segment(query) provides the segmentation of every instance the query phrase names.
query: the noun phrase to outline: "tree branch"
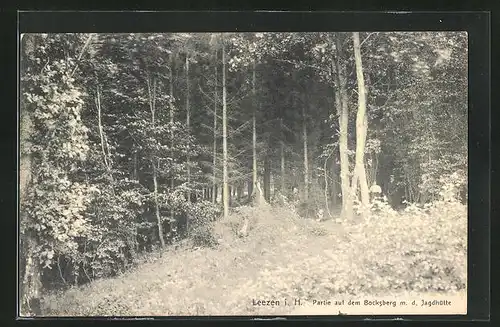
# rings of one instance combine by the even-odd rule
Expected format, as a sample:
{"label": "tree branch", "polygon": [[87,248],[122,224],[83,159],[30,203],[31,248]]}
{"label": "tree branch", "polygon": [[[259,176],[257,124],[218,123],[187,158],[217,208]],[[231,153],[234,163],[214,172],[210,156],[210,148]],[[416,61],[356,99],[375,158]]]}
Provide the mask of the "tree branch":
{"label": "tree branch", "polygon": [[83,55],[84,52],[90,43],[91,40],[93,36],[94,35],[90,34],[86,41],[86,42],[81,50],[76,62],[73,70],[70,74],[69,77],[72,77],[76,70],[78,66],[78,63]]}
{"label": "tree branch", "polygon": [[365,41],[367,41],[369,37],[373,35],[373,34],[377,34],[379,32],[372,32],[370,33],[369,33],[367,37],[361,42],[359,46],[361,47]]}

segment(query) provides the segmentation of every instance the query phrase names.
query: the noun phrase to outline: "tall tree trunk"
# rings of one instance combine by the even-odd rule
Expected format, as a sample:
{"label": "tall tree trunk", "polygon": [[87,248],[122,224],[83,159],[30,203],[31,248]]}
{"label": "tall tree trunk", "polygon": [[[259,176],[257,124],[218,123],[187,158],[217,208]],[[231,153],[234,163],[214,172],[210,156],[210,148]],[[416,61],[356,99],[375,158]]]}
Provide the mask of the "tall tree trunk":
{"label": "tall tree trunk", "polygon": [[[185,64],[186,90],[186,126],[188,135],[190,135],[190,91],[189,68],[189,54],[186,54]],[[191,202],[191,193],[189,189],[190,187],[191,172],[190,167],[190,154],[188,150],[187,159],[187,178],[188,190],[187,194],[188,202]]]}
{"label": "tall tree trunk", "polygon": [[[174,150],[173,152],[174,144],[174,132],[173,128],[174,122],[174,108],[173,104],[174,100],[174,80],[173,76],[174,66],[174,56],[175,55],[171,54],[170,59],[171,61],[170,66],[170,70],[169,79],[170,77],[169,85],[169,89],[170,101],[171,101],[169,110],[170,126],[171,132],[170,130],[171,143],[170,141],[171,151],[171,157],[174,158]],[[174,225],[175,221],[173,204],[170,207],[170,229],[169,236],[173,238]],[[171,173],[170,184],[171,192],[173,192],[175,184],[174,175],[173,169]]]}
{"label": "tall tree trunk", "polygon": [[285,185],[285,147],[283,137],[284,139],[284,135],[283,128],[284,130],[283,123],[283,118],[281,118],[280,121],[281,140],[280,141],[280,155],[281,159],[280,164],[280,171],[281,175],[280,182],[280,193],[284,196],[286,192]]}
{"label": "tall tree trunk", "polygon": [[243,187],[244,187],[243,183],[238,183],[237,194],[237,199],[240,204],[243,194]]}
{"label": "tall tree trunk", "polygon": [[[155,214],[157,222],[158,235],[162,249],[165,245],[165,240],[164,242],[162,223],[159,209],[158,194],[157,172],[156,161],[153,154],[150,159],[152,169],[153,179],[153,194],[154,198]],[[151,83],[148,77],[148,87],[149,99],[151,115],[151,124],[154,129],[155,123],[156,98],[156,81],[153,77],[153,85],[151,91]]]}
{"label": "tall tree trunk", "polygon": [[[33,223],[27,214],[24,209],[27,199],[27,189],[31,183],[32,175],[32,158],[29,150],[30,146],[29,138],[31,137],[32,127],[31,113],[26,108],[22,108],[20,115],[20,139],[19,143],[20,151],[20,177],[19,192],[20,230],[20,255],[21,259],[20,272],[22,277],[20,279],[20,316],[33,316],[40,315],[40,295],[42,286],[40,265],[36,256],[37,242],[36,234],[31,227]],[[31,38],[26,38],[26,42],[31,41]]]}
{"label": "tall tree trunk", "polygon": [[228,177],[228,161],[227,138],[227,114],[226,91],[226,61],[225,50],[224,37],[222,37],[222,56],[223,72],[222,76],[223,100],[223,113],[222,117],[223,129],[223,196],[223,216],[225,220],[228,216],[229,210],[229,200]]}
{"label": "tall tree trunk", "polygon": [[247,191],[248,201],[251,201],[253,189],[254,189],[252,180],[248,180],[247,183]]}
{"label": "tall tree trunk", "polygon": [[256,91],[256,64],[254,60],[253,64],[252,85],[253,100],[252,98],[253,103],[253,107],[252,122],[253,123],[252,130],[252,155],[253,153],[252,160],[252,195],[255,191],[257,180],[257,149],[256,151],[257,146],[256,117],[257,106]]}
{"label": "tall tree trunk", "polygon": [[268,202],[270,201],[271,195],[271,184],[270,186],[271,180],[271,162],[268,154],[266,154],[264,161],[264,189],[264,199]]}
{"label": "tall tree trunk", "polygon": [[[356,121],[356,150],[355,173],[359,182],[361,196],[361,200],[363,207],[363,214],[366,216],[369,205],[369,190],[367,182],[364,160],[364,156],[367,132],[366,101],[366,91],[363,73],[362,60],[360,51],[359,32],[353,32],[354,53],[355,59],[358,93],[358,107]],[[356,181],[354,179],[352,186],[355,191],[357,187]]]}
{"label": "tall tree trunk", "polygon": [[[98,127],[100,139],[101,149],[103,157],[103,160],[109,180],[113,183],[113,178],[111,166],[111,161],[109,149],[109,146],[106,140],[107,140],[104,130],[102,122],[102,113],[101,98],[100,93],[101,93],[99,85],[97,85],[96,90],[96,95],[95,102],[97,110],[98,116]],[[111,191],[114,195],[114,189],[111,184]],[[154,120],[154,114],[153,117]]]}
{"label": "tall tree trunk", "polygon": [[213,192],[212,201],[215,205],[216,201],[216,173],[217,141],[217,111],[218,91],[217,93],[218,85],[217,62],[217,50],[215,50],[214,71],[214,110],[213,133],[213,166],[212,164],[213,170]]}
{"label": "tall tree trunk", "polygon": [[338,194],[337,187],[337,172],[336,165],[334,157],[330,162],[330,166],[329,171],[331,175],[331,193],[330,191],[331,197],[331,203],[334,208],[337,204],[337,192]]}
{"label": "tall tree trunk", "polygon": [[158,193],[157,172],[156,166],[155,161],[155,160],[152,156],[151,161],[153,176],[154,196],[155,210],[155,214],[157,221],[158,228],[158,232],[161,248],[165,247],[165,240],[164,242],[162,223],[159,208]]}
{"label": "tall tree trunk", "polygon": [[100,89],[98,84],[96,87],[96,95],[95,102],[97,110],[98,116],[98,127],[100,139],[101,149],[103,156],[103,160],[105,168],[109,171],[109,164],[106,153],[105,146],[105,141],[103,128],[102,121],[101,102],[100,101]]}
{"label": "tall tree trunk", "polygon": [[327,166],[328,161],[330,157],[330,155],[325,159],[323,173],[324,171],[324,191],[325,207],[330,218],[332,216],[329,205],[330,199],[329,189],[329,185],[328,181],[329,177]]}
{"label": "tall tree trunk", "polygon": [[304,180],[304,201],[307,201],[309,196],[309,173],[308,150],[308,136],[307,129],[305,103],[303,103],[302,108],[303,124],[302,128],[303,144],[303,148]]}
{"label": "tall tree trunk", "polygon": [[332,59],[336,69],[336,103],[339,121],[339,147],[340,169],[341,188],[342,198],[342,217],[348,220],[352,218],[352,207],[353,201],[350,187],[349,174],[348,140],[348,100],[344,76],[344,66],[341,61],[342,57],[342,53],[341,44],[338,32],[335,39],[336,56]]}
{"label": "tall tree trunk", "polygon": [[133,156],[133,172],[132,179],[136,181],[138,181],[138,174],[137,165],[138,167],[137,151],[134,151]]}

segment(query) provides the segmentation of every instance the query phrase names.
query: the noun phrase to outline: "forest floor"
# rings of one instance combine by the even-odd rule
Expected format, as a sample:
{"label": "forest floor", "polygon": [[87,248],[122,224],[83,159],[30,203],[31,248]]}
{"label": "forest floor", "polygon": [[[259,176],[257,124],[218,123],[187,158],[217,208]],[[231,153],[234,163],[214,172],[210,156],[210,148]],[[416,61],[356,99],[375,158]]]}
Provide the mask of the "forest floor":
{"label": "forest floor", "polygon": [[[459,312],[464,309],[466,294],[466,212],[463,208],[447,209],[442,212],[442,219],[432,214],[409,213],[388,217],[380,217],[361,223],[339,223],[334,220],[318,221],[300,218],[289,209],[267,206],[263,208],[241,207],[225,221],[217,222],[213,230],[220,243],[214,248],[195,248],[188,243],[148,255],[136,267],[117,277],[97,280],[84,286],[46,295],[43,300],[43,313],[48,316],[114,316],[229,315],[266,315],[362,313],[405,313],[409,310],[428,310],[422,312]],[[243,220],[246,216],[250,222],[249,235],[240,239],[235,232]],[[452,305],[431,305],[431,300],[448,298]],[[347,305],[349,300],[361,301],[356,306]],[[343,300],[343,305],[335,306],[335,301]],[[400,300],[408,301],[406,305],[400,305]],[[445,225],[443,221],[453,221]]]}

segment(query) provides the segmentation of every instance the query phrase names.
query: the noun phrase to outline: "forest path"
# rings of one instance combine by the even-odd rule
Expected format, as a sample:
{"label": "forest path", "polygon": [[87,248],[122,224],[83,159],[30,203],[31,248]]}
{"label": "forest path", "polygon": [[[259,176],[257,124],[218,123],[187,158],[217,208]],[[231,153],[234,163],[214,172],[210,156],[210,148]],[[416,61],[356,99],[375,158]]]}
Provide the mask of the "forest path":
{"label": "forest path", "polygon": [[[442,231],[443,229],[428,229],[436,218],[426,218],[422,221],[410,220],[415,226],[404,224],[390,226],[389,220],[369,222],[365,224],[339,224],[331,220],[319,222],[310,219],[290,218],[288,214],[279,218],[273,208],[265,216],[259,217],[246,238],[230,237],[213,248],[194,248],[186,246],[166,249],[160,253],[149,254],[141,264],[118,277],[97,280],[85,286],[46,296],[43,301],[45,315],[155,316],[188,315],[256,315],[319,314],[337,314],[335,307],[318,306],[311,308],[312,300],[361,299],[366,296],[401,298],[409,295],[404,290],[407,284],[416,280],[426,289],[436,288],[440,285],[463,285],[457,274],[441,275],[434,281],[421,278],[423,267],[417,266],[415,271],[407,270],[422,257],[408,257],[404,254],[427,245],[431,254],[443,238],[432,234],[424,235],[427,231]],[[441,259],[429,255],[427,259],[432,265],[446,267],[456,267],[459,260],[466,262],[466,254],[461,252],[454,257]],[[293,305],[297,299],[308,305],[302,306]],[[463,301],[465,294],[462,289],[458,294]],[[434,237],[427,242],[420,244],[426,237]],[[242,221],[241,217],[235,217],[235,221]]]}
{"label": "forest path", "polygon": [[[83,299],[93,298],[92,305],[87,311],[91,314],[113,312],[117,315],[180,315],[199,314],[203,315],[254,314],[256,309],[261,313],[285,314],[291,311],[291,307],[260,308],[253,305],[253,300],[265,294],[273,294],[277,283],[283,289],[292,288],[294,284],[293,268],[302,263],[320,265],[325,261],[331,260],[334,246],[346,241],[342,238],[344,232],[340,226],[331,221],[319,222],[309,220],[304,225],[308,229],[298,237],[287,239],[278,235],[271,239],[254,239],[250,236],[242,239],[236,239],[230,244],[223,244],[217,248],[202,248],[194,249],[182,248],[164,250],[161,255],[152,255],[144,263],[116,278],[97,280],[87,286],[68,290],[62,295],[49,295],[45,299],[46,312],[58,312],[63,313],[81,307],[78,303]],[[74,311],[66,314],[76,314]]]}

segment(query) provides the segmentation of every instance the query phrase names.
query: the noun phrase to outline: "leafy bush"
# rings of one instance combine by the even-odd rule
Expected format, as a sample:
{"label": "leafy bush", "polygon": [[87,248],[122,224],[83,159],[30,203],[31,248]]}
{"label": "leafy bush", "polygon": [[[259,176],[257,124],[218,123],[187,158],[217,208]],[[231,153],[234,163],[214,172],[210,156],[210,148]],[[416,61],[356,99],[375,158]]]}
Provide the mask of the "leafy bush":
{"label": "leafy bush", "polygon": [[212,247],[217,245],[218,243],[217,239],[214,234],[214,222],[221,214],[220,207],[208,201],[203,200],[195,203],[184,203],[183,207],[187,214],[189,221],[189,232],[188,236],[191,242],[194,247]]}
{"label": "leafy bush", "polygon": [[219,205],[216,205],[208,201],[203,200],[198,202],[192,203],[186,208],[187,212],[190,217],[191,224],[194,226],[204,226],[213,222],[220,217],[221,213],[221,209]]}

